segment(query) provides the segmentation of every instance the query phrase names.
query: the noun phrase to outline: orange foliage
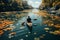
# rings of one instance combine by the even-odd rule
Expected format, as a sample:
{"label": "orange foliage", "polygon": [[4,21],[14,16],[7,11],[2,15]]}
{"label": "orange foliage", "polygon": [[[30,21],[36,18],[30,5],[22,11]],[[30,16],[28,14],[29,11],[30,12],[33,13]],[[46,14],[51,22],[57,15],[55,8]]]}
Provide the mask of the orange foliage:
{"label": "orange foliage", "polygon": [[17,34],[15,33],[17,32],[13,32],[9,34],[14,35]]}
{"label": "orange foliage", "polygon": [[60,28],[60,24],[58,24],[54,26],[57,28]]}
{"label": "orange foliage", "polygon": [[57,33],[55,34],[60,35],[60,31],[58,30],[54,31],[54,33]]}
{"label": "orange foliage", "polygon": [[5,21],[0,21],[1,22],[0,25],[0,29],[6,28],[4,27],[6,26],[13,23],[14,22],[7,20],[3,20]]}
{"label": "orange foliage", "polygon": [[60,5],[60,2],[54,2],[52,5],[54,6],[59,5]]}
{"label": "orange foliage", "polygon": [[2,30],[6,30],[9,31],[13,29],[14,28],[7,28]]}
{"label": "orange foliage", "polygon": [[3,30],[0,30],[0,35],[3,35],[4,31],[3,33]]}

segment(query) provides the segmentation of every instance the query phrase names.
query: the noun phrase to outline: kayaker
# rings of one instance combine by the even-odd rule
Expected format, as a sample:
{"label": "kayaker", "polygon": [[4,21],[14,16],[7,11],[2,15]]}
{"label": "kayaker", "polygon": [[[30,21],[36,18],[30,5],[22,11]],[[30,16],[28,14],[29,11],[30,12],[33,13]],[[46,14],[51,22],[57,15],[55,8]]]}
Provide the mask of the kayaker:
{"label": "kayaker", "polygon": [[27,21],[27,22],[31,22],[31,20],[30,16],[28,16]]}
{"label": "kayaker", "polygon": [[30,32],[32,32],[32,24],[30,16],[28,16],[27,21],[27,26]]}

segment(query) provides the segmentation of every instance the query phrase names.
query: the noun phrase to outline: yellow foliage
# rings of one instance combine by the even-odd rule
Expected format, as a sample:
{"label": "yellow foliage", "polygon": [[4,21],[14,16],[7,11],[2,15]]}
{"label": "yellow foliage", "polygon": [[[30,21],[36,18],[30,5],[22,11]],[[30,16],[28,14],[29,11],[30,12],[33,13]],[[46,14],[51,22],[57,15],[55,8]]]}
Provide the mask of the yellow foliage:
{"label": "yellow foliage", "polygon": [[0,30],[0,35],[3,35],[4,31],[3,33],[3,30]]}
{"label": "yellow foliage", "polygon": [[54,2],[52,5],[54,6],[59,5],[60,5],[60,2]]}

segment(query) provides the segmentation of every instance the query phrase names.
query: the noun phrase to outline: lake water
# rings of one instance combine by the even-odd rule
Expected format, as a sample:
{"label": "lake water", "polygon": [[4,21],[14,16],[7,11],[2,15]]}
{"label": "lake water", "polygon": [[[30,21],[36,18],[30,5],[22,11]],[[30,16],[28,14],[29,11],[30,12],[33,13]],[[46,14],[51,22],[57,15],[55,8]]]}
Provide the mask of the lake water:
{"label": "lake water", "polygon": [[[26,16],[24,16],[17,21],[16,20],[15,24],[12,25],[15,26],[15,29],[11,31],[7,32],[1,37],[0,36],[0,40],[60,40],[60,37],[58,35],[54,35],[49,33],[44,30],[44,28],[49,27],[43,24],[43,17],[36,14],[34,14],[38,12],[41,11],[37,9],[33,9],[28,12],[22,14],[26,14]],[[32,32],[30,32],[27,26],[26,27],[26,23],[25,26],[22,26],[21,23],[26,22],[27,16],[30,16],[32,20],[33,25],[32,26]],[[9,35],[7,35],[11,32],[16,32],[16,35],[15,35],[10,38],[9,39]],[[33,20],[36,19],[38,20]]]}

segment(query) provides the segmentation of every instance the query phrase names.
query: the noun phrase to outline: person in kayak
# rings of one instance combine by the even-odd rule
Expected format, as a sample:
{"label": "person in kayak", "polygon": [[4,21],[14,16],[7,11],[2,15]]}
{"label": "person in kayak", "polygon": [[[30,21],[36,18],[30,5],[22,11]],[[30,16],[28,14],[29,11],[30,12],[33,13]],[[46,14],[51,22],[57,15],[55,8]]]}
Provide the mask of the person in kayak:
{"label": "person in kayak", "polygon": [[32,22],[30,16],[28,16],[27,21],[27,26],[30,32],[32,32]]}
{"label": "person in kayak", "polygon": [[27,22],[31,23],[31,19],[30,16],[28,16],[27,21]]}

